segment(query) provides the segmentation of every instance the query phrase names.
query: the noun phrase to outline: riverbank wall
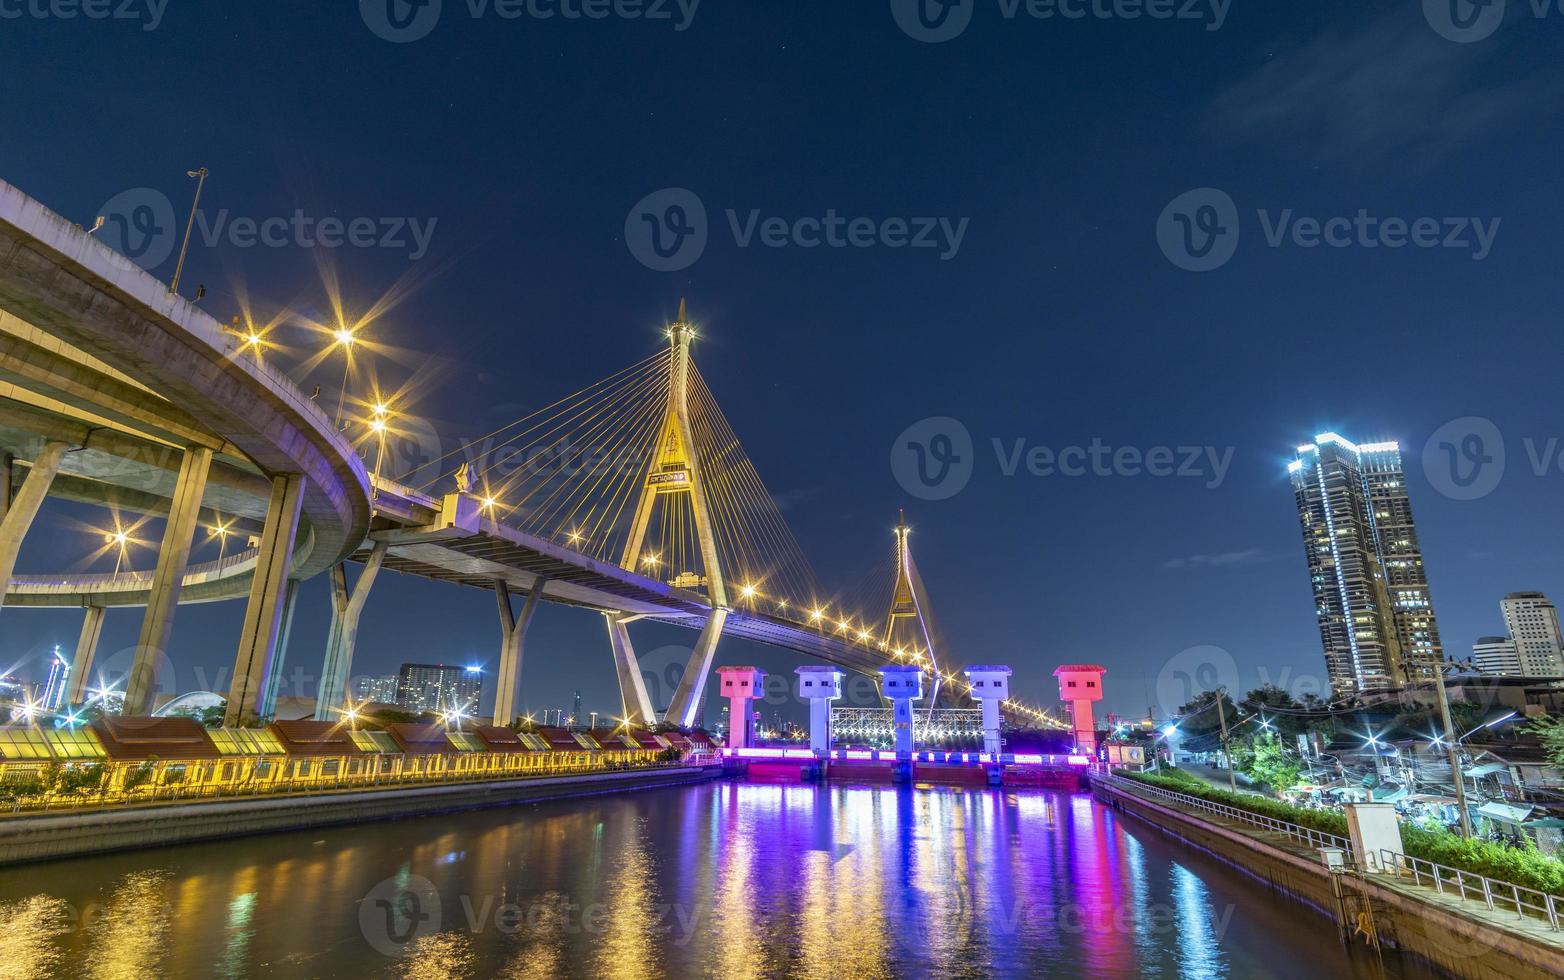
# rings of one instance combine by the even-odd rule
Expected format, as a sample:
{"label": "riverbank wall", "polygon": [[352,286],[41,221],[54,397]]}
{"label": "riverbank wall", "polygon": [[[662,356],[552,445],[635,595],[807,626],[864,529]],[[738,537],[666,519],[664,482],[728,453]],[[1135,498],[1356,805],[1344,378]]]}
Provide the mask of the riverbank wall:
{"label": "riverbank wall", "polygon": [[[1564,976],[1564,945],[1537,935],[1512,915],[1498,915],[1456,900],[1439,901],[1376,875],[1334,875],[1325,868],[1321,855],[1275,841],[1267,841],[1233,826],[1220,825],[1094,778],[1091,791],[1098,800],[1120,812],[1198,847],[1240,871],[1270,884],[1276,891],[1340,923],[1345,917],[1349,923],[1346,942],[1366,942],[1356,928],[1370,923],[1385,945],[1420,959],[1452,977],[1477,980],[1529,980]],[[1372,912],[1367,924],[1358,917],[1366,910]]]}
{"label": "riverbank wall", "polygon": [[81,812],[26,814],[0,819],[0,867],[103,853],[269,833],[404,818],[683,785],[719,778],[721,767],[695,766],[639,771],[627,771],[377,789],[331,791],[308,794],[163,803]]}

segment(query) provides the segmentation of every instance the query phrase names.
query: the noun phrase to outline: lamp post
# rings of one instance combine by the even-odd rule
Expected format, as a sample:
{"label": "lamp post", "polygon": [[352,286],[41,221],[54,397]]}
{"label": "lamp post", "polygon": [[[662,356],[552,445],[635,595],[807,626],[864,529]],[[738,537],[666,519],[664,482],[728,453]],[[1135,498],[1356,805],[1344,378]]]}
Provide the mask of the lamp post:
{"label": "lamp post", "polygon": [[342,428],[342,414],[346,389],[350,379],[351,362],[353,347],[357,340],[354,330],[345,327],[341,327],[334,332],[335,345],[343,347],[344,357],[344,369],[342,381],[339,390],[339,396],[334,419],[334,427],[340,432]]}
{"label": "lamp post", "polygon": [[175,272],[169,290],[170,294],[177,294],[196,215],[199,207],[199,203],[205,180],[209,174],[208,168],[203,167],[196,170],[186,172],[188,177],[197,179],[197,187]]}

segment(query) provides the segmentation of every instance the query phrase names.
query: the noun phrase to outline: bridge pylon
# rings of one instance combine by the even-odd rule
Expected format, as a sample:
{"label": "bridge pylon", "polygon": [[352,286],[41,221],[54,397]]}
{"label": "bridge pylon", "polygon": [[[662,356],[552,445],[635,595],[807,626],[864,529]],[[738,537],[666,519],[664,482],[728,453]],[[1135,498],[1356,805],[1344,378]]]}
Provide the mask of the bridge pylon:
{"label": "bridge pylon", "polygon": [[[636,571],[646,557],[641,554],[656,507],[667,507],[682,496],[688,503],[702,564],[701,580],[712,609],[665,715],[666,722],[686,727],[694,724],[705,680],[709,676],[718,644],[729,610],[729,599],[705,489],[690,410],[691,344],[697,333],[688,318],[686,305],[682,299],[676,320],[667,331],[672,350],[668,399],[658,438],[646,469],[620,565],[627,570]],[[621,626],[613,632],[616,663],[621,677],[622,696],[627,707],[644,704],[644,694],[623,688],[627,671],[640,674],[627,634]]]}
{"label": "bridge pylon", "polygon": [[936,640],[939,634],[933,623],[932,606],[910,549],[910,528],[902,510],[895,530],[896,548],[896,575],[890,606],[882,636],[883,648],[889,651],[903,651],[916,665],[930,668],[932,675],[927,707],[931,711],[936,707],[951,707],[962,703],[953,686],[946,684],[939,664]]}

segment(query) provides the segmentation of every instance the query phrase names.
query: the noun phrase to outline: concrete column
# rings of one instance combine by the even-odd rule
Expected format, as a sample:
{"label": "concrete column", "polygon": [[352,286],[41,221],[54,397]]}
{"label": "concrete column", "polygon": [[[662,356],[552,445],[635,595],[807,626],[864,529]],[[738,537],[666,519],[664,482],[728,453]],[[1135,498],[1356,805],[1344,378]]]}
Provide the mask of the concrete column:
{"label": "concrete column", "polygon": [[799,696],[810,702],[810,749],[818,754],[830,751],[832,742],[831,723],[832,703],[840,697],[842,673],[837,668],[826,666],[800,666],[795,671],[799,678]]}
{"label": "concrete column", "polygon": [[765,671],[755,667],[729,666],[719,669],[721,694],[729,699],[729,731],[725,746],[730,749],[750,748],[756,740],[754,701],[763,696]]}
{"label": "concrete column", "polygon": [[913,707],[912,702],[922,698],[923,671],[919,668],[909,665],[887,665],[879,668],[882,680],[881,686],[884,697],[892,701],[893,709],[893,728],[898,762],[909,762],[915,747]]}
{"label": "concrete column", "polygon": [[376,542],[361,574],[350,593],[347,586],[345,564],[339,564],[332,569],[333,621],[317,696],[315,720],[335,720],[338,710],[346,701],[346,686],[355,649],[358,625],[371,588],[383,565],[389,547],[385,542]]}
{"label": "concrete column", "polygon": [[272,668],[267,675],[267,682],[259,712],[262,720],[275,719],[280,686],[283,675],[300,585],[297,579],[289,579],[286,584],[280,636]]}
{"label": "concrete column", "polygon": [[166,523],[158,560],[128,682],[123,713],[131,717],[151,714],[157,657],[167,652],[184,576],[187,569],[213,453],[207,447],[189,447],[182,460]]}
{"label": "concrete column", "polygon": [[303,481],[301,476],[289,475],[274,479],[236,658],[224,721],[226,727],[257,726],[261,720],[261,710],[276,662],[287,590],[287,579],[302,505]]}
{"label": "concrete column", "polygon": [[4,473],[7,500],[3,518],[0,522],[0,605],[3,605],[5,595],[12,577],[23,540],[39,512],[66,453],[71,447],[61,442],[48,442],[33,462],[28,475],[20,490],[10,500],[11,463],[8,458]]}
{"label": "concrete column", "polygon": [[971,697],[980,702],[982,710],[984,747],[984,753],[1000,753],[1002,749],[1001,724],[1002,720],[1001,709],[1003,702],[1008,699],[1008,686],[1012,671],[1007,665],[970,666],[966,671]]}
{"label": "concrete column", "polygon": [[645,727],[655,723],[655,716],[629,635],[625,616],[606,615],[612,651],[621,691],[622,709],[627,722],[632,726]]}
{"label": "concrete column", "polygon": [[538,575],[529,593],[519,619],[515,616],[511,604],[508,585],[502,580],[496,580],[495,589],[502,630],[502,648],[500,657],[493,725],[508,726],[516,719],[516,697],[522,669],[525,636],[541,599],[547,579]]}
{"label": "concrete column", "polygon": [[726,609],[714,608],[706,625],[700,633],[690,659],[682,676],[666,715],[666,722],[682,727],[694,726],[704,687],[711,670],[716,650],[728,613]]}
{"label": "concrete column", "polygon": [[8,453],[0,453],[0,521],[4,518],[10,507],[14,475],[14,457]]}
{"label": "concrete column", "polygon": [[68,692],[65,701],[66,705],[78,705],[85,701],[88,681],[96,651],[101,638],[106,612],[105,606],[87,606],[83,623],[74,654]]}

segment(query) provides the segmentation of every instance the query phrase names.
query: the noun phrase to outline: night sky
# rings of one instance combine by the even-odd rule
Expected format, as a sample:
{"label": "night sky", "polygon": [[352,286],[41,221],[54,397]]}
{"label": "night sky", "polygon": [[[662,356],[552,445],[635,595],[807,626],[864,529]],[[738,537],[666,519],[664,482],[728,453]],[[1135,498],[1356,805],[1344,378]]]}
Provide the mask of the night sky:
{"label": "night sky", "polygon": [[[1564,17],[1515,2],[1493,36],[1465,44],[1439,36],[1419,2],[1232,3],[1217,31],[1204,3],[1200,21],[1006,18],[999,0],[978,0],[964,33],[938,44],[909,37],[886,2],[701,3],[693,19],[504,19],[452,0],[427,38],[394,44],[369,29],[377,2],[169,3],[159,19],[0,18],[0,177],[83,225],[119,193],[144,186],[166,193],[183,222],[196,166],[210,167],[204,215],[407,218],[436,223],[427,256],[394,247],[341,247],[325,255],[352,311],[406,293],[369,331],[393,351],[372,361],[383,384],[415,383],[410,411],[432,420],[446,450],[656,352],[681,296],[704,333],[695,357],[824,582],[847,590],[885,558],[898,506],[907,506],[916,554],[946,635],[948,663],[1012,663],[1020,697],[1054,704],[1053,666],[1084,661],[1107,665],[1108,708],[1139,716],[1182,669],[1225,662],[1192,646],[1229,650],[1245,690],[1267,679],[1317,691],[1324,667],[1286,465],[1296,445],[1329,428],[1361,441],[1400,439],[1447,653],[1464,658],[1476,636],[1502,632],[1498,598],[1517,589],[1564,595],[1559,539],[1559,271],[1561,39]],[[491,594],[388,575],[370,600],[354,672],[392,672],[403,660],[494,663],[499,640]],[[321,249],[208,244],[197,236],[184,281],[208,286],[203,308],[225,322],[246,295],[258,316],[326,309]],[[606,637],[598,616],[550,607],[529,641],[522,702],[530,710],[566,705],[579,687],[590,711],[619,708]],[[958,248],[739,246],[728,211],[762,218],[942,218],[965,231]],[[1269,245],[1266,230],[1289,218],[1384,218],[1500,222],[1489,247],[1401,247]],[[1005,474],[1018,440],[1026,447],[1208,447],[1231,467],[1190,477]],[[639,201],[666,187],[692,190],[708,210],[709,242],[697,262],[675,273],[651,270],[626,247],[626,222]],[[1173,199],[1202,187],[1230,195],[1241,232],[1232,260],[1210,272],[1186,272],[1159,249],[1158,220]],[[971,483],[947,500],[919,500],[892,470],[905,430],[932,416],[958,419],[973,439]],[[1424,470],[1424,446],[1443,425],[1469,416],[1492,420],[1508,461],[1493,492],[1468,501]],[[243,603],[181,609],[172,652],[183,691],[231,664]],[[102,515],[52,502],[25,546],[20,573],[85,567]],[[0,655],[35,676],[49,645],[74,645],[80,612],[5,609]],[[306,584],[288,664],[317,671],[327,629],[326,582]],[[631,631],[653,669],[694,635],[643,623]],[[733,642],[717,658],[790,672],[799,659]],[[141,611],[111,611],[100,657],[133,644]],[[302,364],[320,344],[284,326],[278,364]],[[299,382],[335,387],[340,362],[328,361]]]}

